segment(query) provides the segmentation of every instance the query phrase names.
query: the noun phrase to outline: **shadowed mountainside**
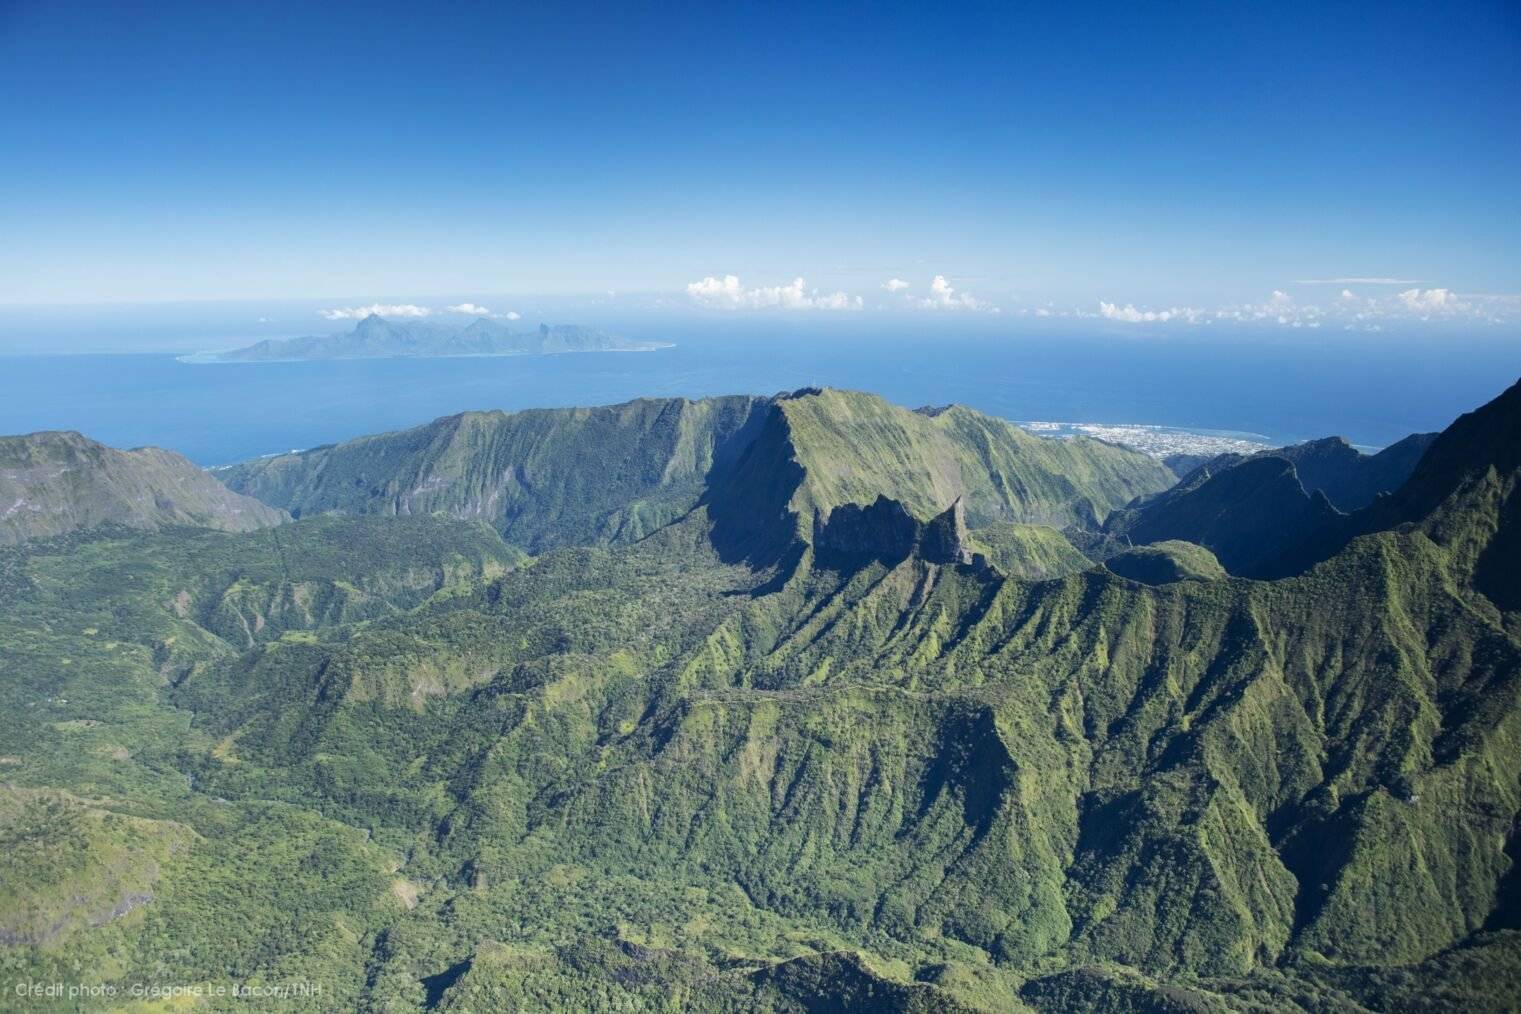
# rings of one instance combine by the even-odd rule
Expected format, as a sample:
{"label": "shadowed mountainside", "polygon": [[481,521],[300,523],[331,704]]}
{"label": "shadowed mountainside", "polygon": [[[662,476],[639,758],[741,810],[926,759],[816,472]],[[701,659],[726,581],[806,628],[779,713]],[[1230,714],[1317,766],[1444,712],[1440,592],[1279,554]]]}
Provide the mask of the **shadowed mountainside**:
{"label": "shadowed mountainside", "polygon": [[1372,506],[1376,499],[1401,487],[1411,475],[1438,434],[1415,434],[1373,455],[1363,455],[1341,438],[1328,438],[1248,456],[1230,454],[1218,456],[1188,472],[1172,489],[1136,501],[1109,518],[1103,531],[1113,541],[1109,550],[1170,540],[1182,540],[1209,547],[1232,574],[1270,579],[1295,573],[1331,551],[1321,547],[1339,545],[1353,527],[1344,516]]}
{"label": "shadowed mountainside", "polygon": [[[1330,437],[1258,453],[1254,455],[1226,454],[1205,460],[1198,467],[1206,467],[1212,475],[1255,458],[1274,457],[1290,460],[1304,489],[1309,493],[1321,492],[1340,512],[1349,513],[1368,506],[1379,494],[1394,491],[1406,481],[1438,433],[1411,434],[1372,455],[1361,453],[1344,438]],[[1192,479],[1191,469],[1180,477],[1185,481]]]}
{"label": "shadowed mountainside", "polygon": [[1210,549],[1230,573],[1246,576],[1274,576],[1288,551],[1335,524],[1340,515],[1323,493],[1306,493],[1290,460],[1271,455],[1251,458],[1216,471],[1210,466],[1201,467],[1167,491],[1136,502],[1110,516],[1103,529],[1106,535],[1123,545],[1143,545],[1173,540],[1192,542]]}

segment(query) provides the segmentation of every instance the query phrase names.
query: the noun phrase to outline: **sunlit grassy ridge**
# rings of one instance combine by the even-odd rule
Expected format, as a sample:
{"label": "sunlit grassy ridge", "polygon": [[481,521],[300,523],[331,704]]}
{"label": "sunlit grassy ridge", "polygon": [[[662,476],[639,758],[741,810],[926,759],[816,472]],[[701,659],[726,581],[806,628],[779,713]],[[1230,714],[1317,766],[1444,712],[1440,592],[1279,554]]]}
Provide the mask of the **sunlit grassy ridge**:
{"label": "sunlit grassy ridge", "polygon": [[964,502],[971,527],[997,521],[1018,521],[1060,526],[1079,521],[1101,519],[1136,496],[1164,488],[1170,480],[1163,465],[1137,453],[1089,439],[1063,441],[1039,439],[1002,420],[960,406],[910,413],[870,394],[827,389],[781,400],[778,406],[797,460],[807,476],[793,507],[825,512],[843,503],[868,503],[881,494],[900,501],[921,518],[935,515],[959,498]]}
{"label": "sunlit grassy ridge", "polygon": [[[686,1007],[696,1009],[1222,1009],[1507,1008],[1521,969],[1521,903],[1512,845],[1521,798],[1521,636],[1512,596],[1521,398],[1515,389],[1438,441],[1405,490],[1347,521],[1318,565],[1271,583],[1224,576],[1197,546],[1154,547],[1176,571],[1138,581],[1075,561],[1031,520],[1074,525],[1106,514],[1144,474],[1106,445],[1072,444],[1054,458],[972,413],[908,414],[865,396],[828,392],[766,402],[745,446],[715,463],[681,519],[633,542],[562,548],[525,561],[485,526],[432,518],[317,518],[246,536],[183,532],[30,543],[0,554],[9,790],[171,829],[186,846],[155,860],[151,903],[0,951],[10,973],[42,976],[77,967],[100,979],[320,977],[329,1009]],[[104,821],[65,856],[43,848],[42,817],[16,807],[0,814],[43,884],[81,877],[120,844]],[[925,539],[958,500],[995,566],[966,563]],[[855,512],[851,539],[827,552],[814,540],[832,514],[881,495],[903,504],[917,535],[902,541],[893,511]],[[39,914],[60,898],[28,882],[11,890]],[[1012,578],[999,553],[1046,577]]]}

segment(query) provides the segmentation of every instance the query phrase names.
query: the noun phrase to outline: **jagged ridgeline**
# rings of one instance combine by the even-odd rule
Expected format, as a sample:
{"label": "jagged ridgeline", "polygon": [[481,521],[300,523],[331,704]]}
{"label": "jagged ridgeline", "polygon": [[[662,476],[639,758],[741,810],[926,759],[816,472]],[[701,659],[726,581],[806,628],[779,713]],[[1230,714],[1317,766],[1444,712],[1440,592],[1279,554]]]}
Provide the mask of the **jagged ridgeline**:
{"label": "jagged ridgeline", "polygon": [[[1511,1010],[1521,992],[1521,878],[1514,863],[1521,801],[1521,387],[1514,387],[1434,440],[1399,489],[1287,539],[1297,563],[1275,581],[1231,576],[1226,555],[1171,537],[1121,547],[1111,515],[1131,531],[1165,481],[1158,464],[1105,444],[1044,442],[966,409],[911,413],[865,395],[815,390],[773,399],[657,401],[566,413],[482,414],[240,467],[232,482],[300,519],[254,533],[94,531],[0,549],[3,770],[0,826],[12,863],[0,884],[0,959],[13,978],[244,983],[320,979],[329,1009],[1064,1010]],[[1273,512],[1248,509],[1255,480],[1312,498],[1294,460],[1278,454],[1219,467],[1178,497],[1248,465],[1222,489],[1240,517],[1268,526]],[[1207,512],[1176,506],[1174,517],[1224,532]],[[1074,541],[1110,561],[1087,566]]]}
{"label": "jagged ridgeline", "polygon": [[999,522],[1094,525],[1134,497],[1166,488],[1171,477],[1157,461],[1093,440],[1062,442],[1037,439],[1007,422],[963,408],[913,412],[859,392],[808,390],[777,398],[643,399],[607,408],[462,413],[413,429],[245,463],[218,473],[230,488],[301,516],[325,512],[356,514],[445,514],[487,521],[508,541],[534,554],[554,546],[634,542],[714,497],[739,538],[752,530],[769,536],[784,513],[811,527],[814,513],[887,495],[924,519],[962,498],[972,527]]}

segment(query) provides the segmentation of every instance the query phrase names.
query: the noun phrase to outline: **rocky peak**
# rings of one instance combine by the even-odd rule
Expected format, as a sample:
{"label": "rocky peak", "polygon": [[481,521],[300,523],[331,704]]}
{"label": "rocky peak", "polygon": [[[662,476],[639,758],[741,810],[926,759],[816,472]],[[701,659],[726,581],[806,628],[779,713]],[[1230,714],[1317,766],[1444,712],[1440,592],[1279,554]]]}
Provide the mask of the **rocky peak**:
{"label": "rocky peak", "polygon": [[922,558],[934,563],[972,565],[976,556],[967,548],[968,540],[963,501],[958,497],[947,509],[924,525],[919,537],[919,551]]}

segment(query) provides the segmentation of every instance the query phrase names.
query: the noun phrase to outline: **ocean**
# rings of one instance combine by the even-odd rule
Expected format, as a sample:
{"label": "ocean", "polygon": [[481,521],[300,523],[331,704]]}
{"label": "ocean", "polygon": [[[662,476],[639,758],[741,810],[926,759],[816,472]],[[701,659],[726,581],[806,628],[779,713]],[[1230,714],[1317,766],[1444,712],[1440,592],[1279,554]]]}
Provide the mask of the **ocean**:
{"label": "ocean", "polygon": [[1014,420],[1151,425],[1247,434],[1277,444],[1336,434],[1368,447],[1383,446],[1411,432],[1434,430],[1497,394],[1521,375],[1521,342],[1480,341],[1453,351],[1435,343],[1251,340],[1216,333],[1151,341],[1126,335],[1068,333],[1010,337],[990,334],[879,337],[862,328],[844,333],[772,332],[759,326],[718,336],[681,335],[675,348],[646,353],[587,353],[557,356],[195,365],[179,362],[174,354],[17,355],[0,357],[0,434],[71,428],[113,446],[164,445],[208,466],[405,427],[464,410],[607,404],[642,396],[701,396],[739,392],[770,393],[818,384],[869,390],[908,406],[960,403]]}

